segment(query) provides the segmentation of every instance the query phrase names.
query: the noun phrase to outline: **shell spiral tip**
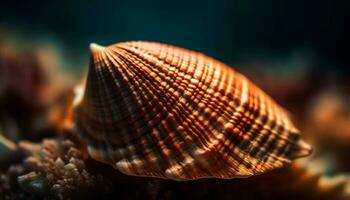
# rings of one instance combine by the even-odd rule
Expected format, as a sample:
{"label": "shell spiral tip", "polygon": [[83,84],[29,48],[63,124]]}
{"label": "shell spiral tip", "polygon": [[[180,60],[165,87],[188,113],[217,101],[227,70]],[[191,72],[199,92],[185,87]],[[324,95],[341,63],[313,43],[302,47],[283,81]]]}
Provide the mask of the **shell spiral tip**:
{"label": "shell spiral tip", "polygon": [[90,43],[90,51],[93,52],[98,52],[104,49],[105,47],[102,46],[95,43]]}

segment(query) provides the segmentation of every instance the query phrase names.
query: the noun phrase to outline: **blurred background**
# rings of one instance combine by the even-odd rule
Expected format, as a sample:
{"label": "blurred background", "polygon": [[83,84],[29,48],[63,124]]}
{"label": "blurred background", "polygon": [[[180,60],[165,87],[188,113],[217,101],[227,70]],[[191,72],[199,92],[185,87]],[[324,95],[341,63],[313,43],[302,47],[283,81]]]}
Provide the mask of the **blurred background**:
{"label": "blurred background", "polygon": [[142,40],[163,42],[205,53],[233,67],[247,76],[274,98],[289,111],[297,126],[302,130],[304,138],[315,147],[313,162],[329,175],[350,172],[350,165],[348,157],[350,150],[350,92],[349,25],[349,4],[345,1],[323,0],[272,0],[262,1],[258,0],[172,1],[153,0],[149,1],[99,1],[95,0],[25,1],[12,0],[0,2],[0,124],[3,135],[14,141],[22,139],[41,140],[44,135],[53,135],[47,129],[57,122],[62,109],[57,102],[64,102],[74,85],[85,77],[89,60],[89,43],[94,42],[104,45],[130,40]]}
{"label": "blurred background", "polygon": [[[145,1],[70,1],[66,0],[56,1],[21,1],[15,0],[2,2],[0,9],[0,46],[4,64],[11,56],[18,62],[25,62],[24,57],[34,65],[38,61],[48,73],[54,76],[49,79],[57,78],[57,71],[63,71],[64,77],[70,76],[75,77],[70,83],[84,76],[87,69],[89,57],[89,43],[94,42],[103,45],[107,45],[122,41],[133,40],[157,41],[171,44],[202,52],[226,63],[245,74],[292,112],[297,112],[302,107],[306,106],[311,97],[322,90],[331,90],[337,93],[348,93],[350,65],[348,41],[349,34],[348,30],[349,6],[346,1],[318,0],[303,1],[299,0],[271,0],[267,1],[249,0],[183,1],[163,1],[159,0]],[[11,67],[12,74],[19,73],[15,67]],[[11,85],[21,85],[13,79]],[[3,72],[3,81],[8,76]],[[67,80],[60,83],[67,84]]]}
{"label": "blurred background", "polygon": [[[349,51],[345,41],[348,37],[348,5],[339,1],[323,0],[286,0],[282,1],[274,0],[265,1],[251,0],[218,0],[214,2],[210,1],[163,1],[159,0],[145,1],[99,1],[93,0],[72,2],[68,0],[56,1],[21,1],[16,0],[2,2],[0,10],[0,23],[1,31],[9,35],[0,37],[2,41],[16,36],[21,39],[21,46],[38,41],[49,41],[59,46],[64,53],[64,59],[76,62],[87,59],[88,53],[88,43],[93,42],[105,45],[128,40],[147,40],[164,42],[203,52],[234,66],[238,65],[241,61],[248,62],[268,62],[272,60],[285,63],[287,59],[304,59],[317,65],[318,73],[324,69],[331,71],[342,71],[337,73],[343,75],[350,62],[347,56]],[[287,68],[292,66],[283,66]]]}

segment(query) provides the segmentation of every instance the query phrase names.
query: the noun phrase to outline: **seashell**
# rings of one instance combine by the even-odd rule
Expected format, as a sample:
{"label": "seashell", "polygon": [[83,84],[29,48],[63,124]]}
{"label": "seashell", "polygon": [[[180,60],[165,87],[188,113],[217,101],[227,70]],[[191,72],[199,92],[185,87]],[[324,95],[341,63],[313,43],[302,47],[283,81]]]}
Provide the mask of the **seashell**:
{"label": "seashell", "polygon": [[77,126],[82,138],[88,143],[88,152],[92,158],[111,165],[127,175],[158,177],[179,180],[187,180],[212,177],[219,178],[227,178],[246,177],[263,173],[282,166],[293,159],[309,155],[311,151],[311,147],[301,140],[299,132],[292,123],[286,112],[267,95],[245,77],[219,61],[196,52],[164,44],[149,42],[126,42],[104,47],[94,44],[90,45],[92,55],[84,95],[81,102],[77,107]]}

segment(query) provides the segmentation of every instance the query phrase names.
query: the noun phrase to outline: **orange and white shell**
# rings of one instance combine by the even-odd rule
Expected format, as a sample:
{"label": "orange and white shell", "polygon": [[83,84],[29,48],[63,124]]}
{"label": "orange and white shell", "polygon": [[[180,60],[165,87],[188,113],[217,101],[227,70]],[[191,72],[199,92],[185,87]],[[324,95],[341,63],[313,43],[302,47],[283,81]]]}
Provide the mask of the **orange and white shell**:
{"label": "orange and white shell", "polygon": [[196,52],[164,44],[149,42],[126,42],[104,47],[91,43],[91,60],[83,98],[77,109],[77,127],[82,137],[87,143],[90,156],[99,161],[110,164],[127,175],[158,177],[179,180],[187,180],[212,177],[217,178],[226,178],[245,177],[265,172],[280,167],[296,158],[309,155],[312,149],[299,138],[299,132],[293,125],[286,112],[267,95],[245,77],[219,61]]}

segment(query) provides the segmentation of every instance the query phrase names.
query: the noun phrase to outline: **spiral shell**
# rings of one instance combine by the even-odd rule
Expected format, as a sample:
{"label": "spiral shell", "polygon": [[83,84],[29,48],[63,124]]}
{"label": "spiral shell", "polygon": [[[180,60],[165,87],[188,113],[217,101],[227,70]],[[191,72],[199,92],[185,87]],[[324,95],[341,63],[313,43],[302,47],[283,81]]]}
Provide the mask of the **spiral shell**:
{"label": "spiral shell", "polygon": [[92,56],[84,96],[77,109],[77,128],[87,143],[90,156],[99,161],[110,164],[122,172],[129,175],[158,177],[179,180],[188,180],[208,177],[225,178],[245,177],[266,172],[279,167],[295,158],[310,155],[311,148],[299,138],[299,132],[293,125],[285,111],[267,95],[245,77],[226,65],[202,54],[169,45],[150,42],[126,42],[104,47],[94,44],[90,45]]}

